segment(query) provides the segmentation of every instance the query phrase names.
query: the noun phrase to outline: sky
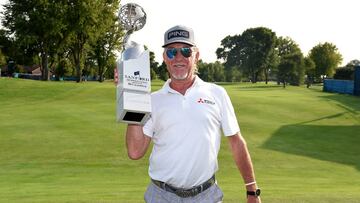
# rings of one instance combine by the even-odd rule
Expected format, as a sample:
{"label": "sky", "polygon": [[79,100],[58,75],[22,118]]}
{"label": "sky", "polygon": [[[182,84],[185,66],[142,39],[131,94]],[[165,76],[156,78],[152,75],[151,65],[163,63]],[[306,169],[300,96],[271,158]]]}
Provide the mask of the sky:
{"label": "sky", "polygon": [[[297,43],[305,56],[312,48],[320,43],[329,42],[335,45],[343,57],[343,65],[354,59],[360,60],[360,0],[183,0],[179,1],[159,0],[122,0],[120,4],[135,3],[143,7],[147,15],[147,21],[145,27],[131,35],[130,40],[147,46],[151,51],[155,52],[156,61],[162,62],[163,42],[164,32],[171,27],[177,25],[184,25],[193,28],[197,45],[200,50],[200,58],[204,61],[208,63],[217,61],[215,50],[221,46],[221,40],[227,36],[241,34],[247,29],[261,26],[266,27],[275,32],[277,36],[289,37]],[[0,0],[2,6],[7,0]]]}

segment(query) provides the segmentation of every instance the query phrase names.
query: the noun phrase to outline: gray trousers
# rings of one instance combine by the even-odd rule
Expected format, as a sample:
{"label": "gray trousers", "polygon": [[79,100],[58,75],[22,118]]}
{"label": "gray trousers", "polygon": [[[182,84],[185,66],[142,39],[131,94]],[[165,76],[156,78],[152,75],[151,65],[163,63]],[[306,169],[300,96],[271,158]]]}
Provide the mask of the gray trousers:
{"label": "gray trousers", "polygon": [[219,185],[215,184],[206,190],[193,197],[182,198],[173,193],[164,190],[160,188],[151,182],[148,187],[145,193],[144,198],[146,203],[221,203],[223,198],[223,194],[221,190],[218,186]]}

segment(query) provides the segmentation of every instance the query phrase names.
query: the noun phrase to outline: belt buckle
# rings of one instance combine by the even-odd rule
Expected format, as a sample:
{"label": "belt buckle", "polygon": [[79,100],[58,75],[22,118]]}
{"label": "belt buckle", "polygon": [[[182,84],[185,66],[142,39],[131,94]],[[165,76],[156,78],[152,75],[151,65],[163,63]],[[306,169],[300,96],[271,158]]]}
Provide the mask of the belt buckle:
{"label": "belt buckle", "polygon": [[214,176],[204,183],[198,186],[194,187],[190,189],[177,188],[171,187],[172,186],[165,184],[167,183],[159,184],[161,189],[162,188],[175,194],[180,197],[186,198],[195,196],[207,189],[216,182],[215,179],[215,177]]}
{"label": "belt buckle", "polygon": [[192,190],[188,190],[178,189],[174,191],[176,195],[180,196],[181,197],[185,198],[190,197],[195,195],[193,194]]}

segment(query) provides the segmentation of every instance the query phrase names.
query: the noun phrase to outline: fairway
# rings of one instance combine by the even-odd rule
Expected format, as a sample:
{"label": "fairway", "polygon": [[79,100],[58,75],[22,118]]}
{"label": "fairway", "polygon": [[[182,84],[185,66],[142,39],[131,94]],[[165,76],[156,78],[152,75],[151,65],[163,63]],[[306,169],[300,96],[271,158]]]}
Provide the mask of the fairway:
{"label": "fairway", "polygon": [[[0,203],[26,203],[33,202],[48,203],[109,202],[132,203],[143,202],[143,194],[149,182],[147,173],[149,152],[142,160],[133,161],[128,158],[125,147],[125,124],[115,123],[115,85],[110,82],[86,82],[79,84],[71,82],[47,82],[4,78],[0,78]],[[289,87],[283,88],[274,84],[224,83],[233,103],[243,136],[247,141],[254,165],[258,183],[262,190],[262,199],[264,203],[360,203],[360,97],[322,92],[318,85],[309,89],[302,87]],[[242,179],[233,161],[226,138],[223,138],[219,158],[218,182],[224,193],[224,203],[233,202],[245,202],[245,190]],[[153,90],[159,89],[163,83],[156,80],[153,84]]]}

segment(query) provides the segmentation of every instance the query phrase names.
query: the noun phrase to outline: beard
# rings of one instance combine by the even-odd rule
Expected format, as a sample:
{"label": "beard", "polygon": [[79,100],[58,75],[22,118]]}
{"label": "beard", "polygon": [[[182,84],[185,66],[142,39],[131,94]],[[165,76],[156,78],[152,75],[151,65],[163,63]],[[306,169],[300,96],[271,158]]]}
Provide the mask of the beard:
{"label": "beard", "polygon": [[188,72],[184,73],[178,74],[172,74],[172,77],[177,80],[183,80],[187,78],[188,76]]}

